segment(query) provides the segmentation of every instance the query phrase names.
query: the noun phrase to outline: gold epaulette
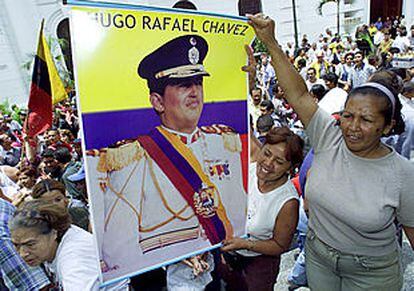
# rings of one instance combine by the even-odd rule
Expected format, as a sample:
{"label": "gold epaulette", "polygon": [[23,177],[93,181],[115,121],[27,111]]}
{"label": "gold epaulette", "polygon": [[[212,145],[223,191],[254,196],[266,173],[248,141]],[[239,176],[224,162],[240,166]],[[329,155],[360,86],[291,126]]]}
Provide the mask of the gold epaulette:
{"label": "gold epaulette", "polygon": [[93,150],[88,150],[86,151],[86,155],[89,156],[95,157],[100,155],[100,154],[99,150],[95,149],[91,149]]}
{"label": "gold epaulette", "polygon": [[202,126],[201,129],[204,133],[211,134],[220,134],[220,135],[224,133],[236,133],[236,132],[232,127],[220,124],[214,124],[210,126]]}
{"label": "gold epaulette", "polygon": [[207,126],[202,126],[201,129],[204,133],[209,134],[216,134],[221,135],[223,139],[224,147],[231,152],[241,152],[242,150],[242,146],[240,138],[237,132],[232,128],[228,126],[219,124],[213,124],[215,125]]}
{"label": "gold epaulette", "polygon": [[116,147],[110,148],[106,148],[99,151],[99,160],[97,168],[98,172],[108,172],[120,170],[135,161],[140,161],[143,156],[145,151],[137,140],[132,141],[127,142],[129,143],[118,142]]}

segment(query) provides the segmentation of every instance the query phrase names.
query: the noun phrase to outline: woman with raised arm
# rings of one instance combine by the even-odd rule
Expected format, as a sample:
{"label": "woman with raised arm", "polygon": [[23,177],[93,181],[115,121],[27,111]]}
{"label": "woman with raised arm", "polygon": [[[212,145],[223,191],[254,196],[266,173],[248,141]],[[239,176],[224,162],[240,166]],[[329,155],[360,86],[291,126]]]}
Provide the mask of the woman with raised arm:
{"label": "woman with raised arm", "polygon": [[249,21],[259,38],[268,48],[280,84],[286,93],[286,99],[298,114],[305,127],[314,149],[314,159],[306,187],[307,198],[309,205],[309,227],[306,243],[306,268],[310,289],[319,291],[352,290],[400,290],[402,286],[402,276],[401,263],[396,235],[395,218],[400,222],[412,246],[414,245],[414,165],[399,155],[391,148],[381,142],[381,136],[400,133],[405,129],[401,114],[401,105],[393,85],[398,82],[397,75],[389,73],[379,73],[372,81],[354,89],[349,94],[339,124],[315,104],[307,91],[304,81],[285,57],[274,36],[275,21],[261,15],[250,16]]}

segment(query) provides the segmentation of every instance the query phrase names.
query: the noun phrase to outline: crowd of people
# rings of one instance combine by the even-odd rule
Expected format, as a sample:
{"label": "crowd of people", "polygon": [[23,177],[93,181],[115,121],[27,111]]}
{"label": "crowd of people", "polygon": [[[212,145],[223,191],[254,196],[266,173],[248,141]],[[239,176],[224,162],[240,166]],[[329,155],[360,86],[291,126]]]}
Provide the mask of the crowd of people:
{"label": "crowd of people", "polygon": [[[85,178],[82,162],[81,140],[78,138],[79,126],[75,102],[73,98],[54,107],[53,124],[48,130],[34,138],[26,135],[23,129],[27,118],[27,110],[14,105],[11,109],[5,108],[1,113],[1,159],[0,188],[2,216],[1,223],[1,288],[7,288],[11,290],[36,290],[52,288],[51,286],[61,286],[66,289],[76,286],[88,289],[99,284],[98,276],[99,272],[93,253],[93,241],[90,232],[89,214]],[[67,236],[79,237],[75,248],[71,249],[72,240],[63,248],[63,242],[68,241]],[[80,272],[71,268],[71,264],[86,267]],[[47,263],[51,263],[49,267],[45,267]],[[75,255],[76,250],[81,253]]]}
{"label": "crowd of people", "polygon": [[[262,15],[248,17],[258,37],[265,45],[268,51],[255,53],[248,47],[249,64],[244,68],[249,74],[250,87],[249,108],[251,128],[249,186],[246,237],[223,240],[222,248],[184,261],[178,266],[185,266],[189,274],[184,280],[195,283],[193,290],[244,290],[272,290],[278,276],[281,255],[290,249],[295,232],[300,253],[289,277],[290,291],[304,285],[316,290],[400,290],[403,285],[397,234],[403,230],[414,247],[414,198],[412,194],[414,167],[410,160],[414,146],[414,67],[406,69],[393,67],[393,58],[414,51],[414,25],[407,32],[407,24],[403,16],[358,27],[355,37],[348,36],[343,39],[328,30],[312,43],[304,35],[299,49],[289,44],[284,51],[274,37],[274,21]],[[15,105],[0,111],[0,290],[98,290],[99,268],[92,237],[78,118],[75,97],[54,106],[52,127],[36,137],[27,136],[23,130],[28,111]],[[178,267],[175,263],[167,274],[162,268],[106,288],[109,290],[161,290],[169,285],[165,278]],[[180,286],[180,282],[169,286],[169,290],[178,290]]]}
{"label": "crowd of people", "polygon": [[[403,15],[399,17],[387,17],[384,22],[380,17],[374,24],[358,26],[354,37],[334,35],[328,28],[314,43],[309,41],[305,34],[296,50],[290,42],[281,47],[287,58],[304,80],[311,95],[325,111],[332,114],[342,112],[348,93],[353,89],[367,82],[375,72],[385,70],[393,72],[399,76],[399,98],[403,106],[403,114],[406,124],[406,131],[400,135],[388,139],[387,143],[393,145],[399,153],[410,159],[410,154],[413,147],[411,119],[413,119],[412,88],[414,80],[414,67],[403,68],[393,65],[394,60],[404,55],[412,55],[414,51],[414,23],[408,31],[407,23]],[[303,137],[303,127],[291,105],[286,101],[284,89],[279,85],[274,68],[270,63],[269,52],[255,52],[256,74],[255,84],[251,86],[249,109],[256,137],[260,140],[272,126],[287,126]],[[310,148],[306,145],[305,152]]]}

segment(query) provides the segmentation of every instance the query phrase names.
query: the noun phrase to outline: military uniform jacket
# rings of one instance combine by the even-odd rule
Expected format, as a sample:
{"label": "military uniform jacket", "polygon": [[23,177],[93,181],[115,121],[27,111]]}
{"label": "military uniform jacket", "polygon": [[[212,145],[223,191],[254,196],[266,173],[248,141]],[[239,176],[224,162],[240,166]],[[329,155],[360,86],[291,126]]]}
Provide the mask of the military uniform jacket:
{"label": "military uniform jacket", "polygon": [[232,235],[239,236],[244,234],[247,197],[243,185],[240,136],[228,127],[220,125],[198,128],[191,134],[183,134],[164,128],[163,130],[180,138],[181,142],[190,150],[217,191],[210,196],[202,197],[195,192],[192,198],[193,205],[187,201],[162,169],[143,146],[140,139],[120,142],[113,148],[108,148],[88,152],[87,163],[89,173],[92,213],[103,272],[115,273],[133,271],[184,255],[190,252],[207,248],[212,245],[206,234],[205,228],[200,222],[200,215],[213,215],[215,207],[220,203],[231,225]]}

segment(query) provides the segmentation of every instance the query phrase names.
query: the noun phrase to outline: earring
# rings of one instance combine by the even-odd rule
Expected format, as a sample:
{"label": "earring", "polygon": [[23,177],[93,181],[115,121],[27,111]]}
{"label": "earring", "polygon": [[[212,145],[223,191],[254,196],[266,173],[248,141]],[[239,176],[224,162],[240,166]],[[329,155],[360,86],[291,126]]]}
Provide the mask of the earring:
{"label": "earring", "polygon": [[54,240],[57,240],[57,234],[58,236],[57,230],[53,229],[52,231],[54,236],[55,236]]}

